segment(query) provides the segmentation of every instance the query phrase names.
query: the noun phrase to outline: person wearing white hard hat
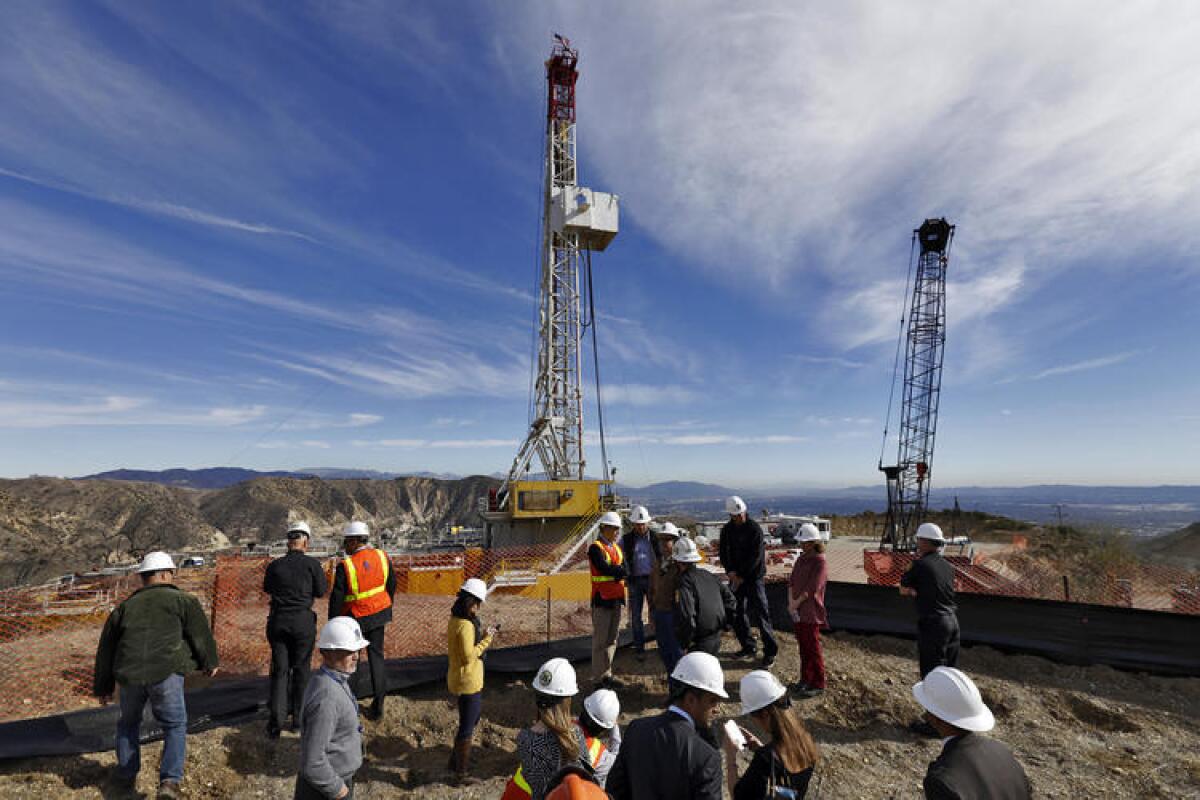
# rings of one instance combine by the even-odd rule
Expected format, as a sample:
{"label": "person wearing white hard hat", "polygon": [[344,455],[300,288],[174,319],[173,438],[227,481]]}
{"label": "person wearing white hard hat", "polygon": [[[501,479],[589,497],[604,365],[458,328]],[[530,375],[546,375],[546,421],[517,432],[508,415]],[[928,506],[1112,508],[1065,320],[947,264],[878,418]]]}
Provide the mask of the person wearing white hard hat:
{"label": "person wearing white hard hat", "polygon": [[310,674],[310,666],[316,635],[316,615],[312,608],[314,600],[325,596],[328,590],[326,575],[320,563],[306,554],[311,530],[305,521],[294,521],[287,528],[287,554],[269,563],[264,576],[263,591],[270,596],[270,609],[267,622],[267,637],[271,650],[267,734],[270,739],[278,738],[289,716],[298,724],[300,706]]}
{"label": "person wearing white hard hat", "polygon": [[945,540],[939,525],[926,522],[919,526],[916,535],[918,557],[900,580],[900,594],[915,597],[918,616],[918,641],[920,674],[923,679],[936,666],[956,667],[960,644],[960,635],[956,612],[956,600],[954,584],[954,567],[941,555]]}
{"label": "person wearing white hard hat", "polygon": [[[791,708],[786,689],[776,677],[766,670],[754,670],[740,680],[741,714],[751,718],[759,728],[770,734],[770,742],[765,744],[750,731],[731,721],[727,722],[722,744],[725,752],[726,774],[730,796],[735,800],[763,800],[785,796],[779,789],[790,790],[790,798],[804,798],[820,753],[806,728]],[[737,771],[737,753],[746,746],[753,751],[753,758],[746,772],[739,779]]]}
{"label": "person wearing white hard hat", "polygon": [[766,562],[764,534],[758,522],[748,517],[746,503],[737,495],[726,500],[726,510],[731,519],[722,527],[719,545],[719,557],[737,602],[732,621],[733,628],[741,646],[739,657],[753,658],[758,649],[751,627],[757,627],[763,640],[762,667],[769,668],[776,658],[778,647],[774,634],[765,587]]}
{"label": "person wearing white hard hat", "polygon": [[608,689],[598,689],[585,698],[582,711],[576,721],[581,743],[581,757],[587,761],[591,769],[593,779],[599,786],[604,787],[609,773],[619,751],[621,743],[621,735],[618,723],[620,712],[620,703],[616,693]]}
{"label": "person wearing white hard hat", "polygon": [[930,671],[922,681],[913,686],[913,696],[925,710],[925,718],[943,740],[943,748],[937,759],[930,764],[923,782],[925,797],[934,800],[949,800],[953,798],[970,798],[980,800],[1027,800],[1032,797],[1032,788],[1026,772],[1005,744],[982,735],[994,727],[994,716],[983,700],[978,689],[968,676],[955,668],[940,666]]}
{"label": "person wearing white hard hat", "polygon": [[[392,608],[396,591],[396,576],[389,558],[383,550],[369,547],[370,530],[365,522],[353,521],[346,525],[343,534],[345,556],[337,565],[332,589],[330,593],[329,617],[350,616],[358,622],[368,642],[367,657],[373,701],[370,707],[364,714],[369,720],[379,720],[383,715],[385,698],[387,693],[384,645],[386,627],[392,618]],[[364,682],[361,675],[356,675],[354,683],[360,685]]]}
{"label": "person wearing white hard hat", "polygon": [[353,776],[362,764],[362,728],[359,723],[357,702],[350,686],[350,680],[357,667],[361,651],[369,645],[357,621],[349,616],[331,618],[322,628],[316,644],[322,659],[322,666],[309,682],[302,705],[301,721],[300,766],[293,800],[324,800],[353,798]]}
{"label": "person wearing white hard hat", "polygon": [[147,553],[136,570],[143,585],[109,614],[99,639],[94,666],[93,691],[103,705],[111,702],[118,684],[120,712],[116,730],[117,765],[110,778],[111,788],[118,792],[132,791],[140,766],[140,727],[146,703],[163,731],[164,742],[159,769],[159,798],[178,798],[186,759],[187,712],[184,695],[184,674],[199,670],[213,677],[218,671],[218,651],[206,615],[198,600],[174,586],[175,563],[169,554],[159,551]]}
{"label": "person wearing white hard hat", "polygon": [[593,625],[591,670],[594,683],[605,688],[624,688],[624,683],[614,677],[612,672],[626,591],[627,565],[624,552],[617,540],[622,524],[620,516],[614,510],[603,513],[598,523],[599,535],[589,546],[588,555],[591,583],[591,612]]}
{"label": "person wearing white hard hat", "polygon": [[552,658],[540,666],[531,683],[536,707],[536,719],[532,725],[518,732],[516,741],[519,766],[507,785],[501,800],[544,800],[548,785],[562,767],[582,762],[586,754],[581,745],[578,727],[572,723],[571,700],[579,692],[576,671],[565,658]]}
{"label": "person wearing white hard hat", "polygon": [[800,696],[807,698],[822,694],[827,684],[820,635],[820,630],[828,625],[824,601],[827,578],[827,567],[824,555],[825,545],[817,528],[811,522],[800,525],[798,538],[803,554],[795,561],[789,580],[789,609],[793,622],[793,631],[797,642],[801,664],[800,680],[795,687]]}
{"label": "person wearing white hard hat", "polygon": [[448,654],[447,684],[450,692],[455,695],[459,718],[458,726],[453,743],[448,766],[459,784],[478,783],[468,772],[474,732],[481,716],[484,681],[483,656],[492,643],[500,627],[495,624],[483,629],[478,614],[488,594],[486,583],[478,578],[470,578],[464,582],[451,609],[447,630]]}
{"label": "person wearing white hard hat", "polygon": [[686,652],[700,651],[716,656],[719,652],[722,633],[732,613],[736,602],[728,587],[711,572],[696,568],[700,555],[694,541],[682,536],[675,544],[673,558],[678,575],[674,613],[675,631],[679,646]]}
{"label": "person wearing white hard hat", "polygon": [[658,540],[650,534],[649,527],[652,517],[644,506],[637,505],[632,508],[629,518],[631,529],[620,538],[620,547],[625,557],[628,570],[627,584],[630,624],[632,632],[635,656],[639,661],[644,660],[646,638],[643,615],[650,588],[651,576],[662,558]]}
{"label": "person wearing white hard hat", "polygon": [[668,710],[656,716],[634,720],[626,729],[621,748],[605,787],[614,800],[718,800],[722,797],[722,772],[721,759],[712,729],[720,703],[729,698],[724,686],[724,673],[717,658],[705,652],[691,652],[681,658],[671,675]]}
{"label": "person wearing white hard hat", "polygon": [[676,525],[665,521],[658,532],[659,545],[662,556],[651,576],[651,596],[650,601],[657,651],[669,676],[683,653],[676,637],[674,612],[679,573],[674,564],[673,547],[681,535]]}

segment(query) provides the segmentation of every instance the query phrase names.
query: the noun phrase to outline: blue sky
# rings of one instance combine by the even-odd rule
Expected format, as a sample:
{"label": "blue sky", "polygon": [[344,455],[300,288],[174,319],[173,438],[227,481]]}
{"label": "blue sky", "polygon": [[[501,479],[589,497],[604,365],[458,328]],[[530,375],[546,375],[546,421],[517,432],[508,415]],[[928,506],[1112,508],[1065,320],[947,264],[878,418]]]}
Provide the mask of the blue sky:
{"label": "blue sky", "polygon": [[234,465],[265,469],[334,466],[483,473],[506,470],[526,429],[538,227],[544,62],[555,30],[580,47],[579,146],[582,183],[622,196],[622,234],[595,262],[610,456],[625,483],[694,479],[757,487],[875,483],[912,227],[943,214],[959,226],[951,263],[945,376],[934,478],[938,484],[1193,483],[1200,444],[1200,260],[1200,56],[1200,11],[1185,3],[1145,6],[946,4],[651,3],[55,3],[10,3],[0,25],[0,475],[79,474],[111,468]]}

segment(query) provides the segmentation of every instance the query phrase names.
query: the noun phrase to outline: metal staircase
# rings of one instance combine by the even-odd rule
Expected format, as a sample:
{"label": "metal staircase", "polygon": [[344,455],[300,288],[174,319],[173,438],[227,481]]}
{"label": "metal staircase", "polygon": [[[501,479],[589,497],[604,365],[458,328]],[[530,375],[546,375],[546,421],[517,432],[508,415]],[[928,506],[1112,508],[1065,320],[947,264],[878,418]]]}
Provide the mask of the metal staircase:
{"label": "metal staircase", "polygon": [[591,542],[602,512],[598,510],[581,518],[565,537],[546,554],[540,555],[517,556],[500,560],[485,579],[490,588],[530,586],[536,584],[538,576],[558,574],[577,556],[580,548]]}

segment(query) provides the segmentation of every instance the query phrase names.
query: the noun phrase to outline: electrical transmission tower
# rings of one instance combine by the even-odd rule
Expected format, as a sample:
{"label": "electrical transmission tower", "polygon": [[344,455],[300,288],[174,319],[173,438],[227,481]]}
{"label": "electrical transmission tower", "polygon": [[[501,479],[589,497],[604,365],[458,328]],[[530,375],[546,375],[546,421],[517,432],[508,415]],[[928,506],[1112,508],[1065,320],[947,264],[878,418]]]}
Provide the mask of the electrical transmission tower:
{"label": "electrical transmission tower", "polygon": [[530,428],[508,474],[505,487],[523,478],[536,454],[548,481],[581,481],[585,479],[583,399],[581,383],[581,337],[583,325],[580,285],[581,267],[590,264],[590,251],[603,251],[618,232],[618,197],[588,189],[578,185],[576,142],[576,93],[578,53],[565,38],[556,35],[551,57],[546,61],[547,99],[544,157],[544,185],[539,302],[539,333]]}
{"label": "electrical transmission tower", "polygon": [[941,219],[927,219],[914,233],[914,253],[919,248],[906,330],[902,401],[897,462],[892,466],[884,466],[880,458],[879,469],[885,473],[888,496],[888,507],[881,547],[909,551],[914,545],[913,538],[925,515],[931,481],[935,435],[939,405],[945,336],[945,278],[955,226]]}

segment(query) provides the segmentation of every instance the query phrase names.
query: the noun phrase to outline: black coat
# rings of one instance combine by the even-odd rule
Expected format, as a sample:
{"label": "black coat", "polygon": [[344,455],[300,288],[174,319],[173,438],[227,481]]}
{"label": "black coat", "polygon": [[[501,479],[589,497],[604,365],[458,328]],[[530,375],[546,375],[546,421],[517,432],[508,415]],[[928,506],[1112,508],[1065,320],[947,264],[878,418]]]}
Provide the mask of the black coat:
{"label": "black coat", "polygon": [[736,602],[727,585],[708,571],[692,567],[680,576],[676,592],[675,617],[676,635],[680,646],[685,652],[695,643],[712,638],[723,630]]}
{"label": "black coat", "polygon": [[942,615],[956,615],[956,598],[954,586],[954,567],[939,553],[933,552],[925,555],[914,561],[907,572],[901,576],[900,586],[917,590],[916,601],[919,618],[925,619]]}
{"label": "black coat", "polygon": [[744,522],[735,523],[732,519],[722,527],[719,545],[719,556],[723,569],[727,572],[735,572],[743,581],[754,581],[762,579],[765,575],[765,544],[763,531],[756,521],[748,517]]}
{"label": "black coat", "polygon": [[314,599],[324,597],[328,589],[325,573],[319,561],[300,551],[289,550],[287,554],[269,563],[264,576],[263,591],[271,595],[270,608],[271,615],[311,611]]}
{"label": "black coat", "polygon": [[606,790],[614,800],[722,800],[722,765],[718,750],[703,739],[688,720],[671,710],[653,717],[634,720],[623,735],[621,747],[606,783]]}
{"label": "black coat", "polygon": [[938,758],[930,764],[923,785],[927,800],[1027,800],[1032,797],[1031,785],[1025,772],[1008,747],[1000,742],[978,734],[971,733],[952,739],[946,744]]}

